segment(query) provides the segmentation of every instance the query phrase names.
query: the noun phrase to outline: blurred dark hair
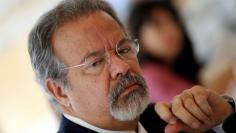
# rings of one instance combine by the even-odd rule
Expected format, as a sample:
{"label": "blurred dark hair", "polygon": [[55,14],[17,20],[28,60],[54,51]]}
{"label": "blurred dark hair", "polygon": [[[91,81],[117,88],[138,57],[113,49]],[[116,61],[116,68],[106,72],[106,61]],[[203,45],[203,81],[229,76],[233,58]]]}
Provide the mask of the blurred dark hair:
{"label": "blurred dark hair", "polygon": [[[131,11],[128,22],[131,34],[133,37],[138,38],[140,37],[140,31],[143,25],[144,24],[148,21],[151,16],[151,12],[155,9],[163,9],[167,11],[172,15],[174,19],[179,25],[182,31],[183,35],[183,48],[173,64],[172,68],[173,68],[174,72],[178,75],[193,82],[194,83],[198,83],[198,74],[200,66],[198,62],[196,60],[194,56],[194,54],[192,46],[192,42],[191,42],[186,30],[180,17],[173,5],[172,5],[170,1],[158,0],[152,1],[146,1],[135,4],[131,10]],[[164,64],[166,63],[165,61],[159,58],[155,57],[148,53],[145,53],[145,51],[141,51],[139,55],[139,58],[141,65],[146,61],[152,61]]]}

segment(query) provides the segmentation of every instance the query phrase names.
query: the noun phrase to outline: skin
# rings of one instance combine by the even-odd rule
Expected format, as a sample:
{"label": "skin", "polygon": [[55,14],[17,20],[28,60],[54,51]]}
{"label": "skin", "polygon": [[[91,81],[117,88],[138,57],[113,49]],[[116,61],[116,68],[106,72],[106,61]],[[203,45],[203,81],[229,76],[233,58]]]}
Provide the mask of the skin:
{"label": "skin", "polygon": [[233,81],[236,85],[236,63],[233,63],[232,67],[233,75]]}
{"label": "skin", "polygon": [[[71,89],[65,89],[58,85],[53,80],[49,79],[46,82],[48,89],[60,104],[62,111],[68,114],[84,120],[89,123],[101,128],[113,130],[135,130],[138,120],[128,121],[120,121],[116,120],[110,115],[109,108],[109,99],[108,95],[111,89],[116,83],[121,75],[124,75],[128,73],[132,73],[141,74],[140,68],[137,59],[131,60],[126,62],[119,58],[114,53],[110,53],[110,63],[106,65],[102,72],[96,75],[88,74],[82,69],[69,69],[67,77],[71,87]],[[99,50],[109,50],[114,49],[118,41],[125,37],[125,34],[117,22],[110,16],[104,12],[100,11],[93,12],[87,16],[65,23],[53,34],[52,45],[56,56],[60,59],[68,66],[72,66],[80,63],[82,59],[86,54]]]}
{"label": "skin", "polygon": [[178,23],[176,22],[175,21],[173,17],[167,10],[163,9],[154,9],[151,13],[151,20],[145,23],[142,27],[140,33],[140,38],[142,46],[147,52],[166,61],[166,62],[171,64],[179,54],[181,52],[183,40],[183,35],[180,27]]}

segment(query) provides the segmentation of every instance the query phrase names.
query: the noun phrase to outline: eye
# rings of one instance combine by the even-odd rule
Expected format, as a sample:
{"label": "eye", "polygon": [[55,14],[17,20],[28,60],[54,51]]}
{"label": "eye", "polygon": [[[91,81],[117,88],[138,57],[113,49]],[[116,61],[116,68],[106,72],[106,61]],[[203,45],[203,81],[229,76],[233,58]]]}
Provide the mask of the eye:
{"label": "eye", "polygon": [[89,67],[96,67],[102,64],[103,64],[103,63],[105,59],[103,58],[98,58],[100,59],[96,59],[89,64]]}
{"label": "eye", "polygon": [[130,47],[127,47],[123,48],[119,48],[118,51],[119,54],[125,54],[130,52],[131,48]]}

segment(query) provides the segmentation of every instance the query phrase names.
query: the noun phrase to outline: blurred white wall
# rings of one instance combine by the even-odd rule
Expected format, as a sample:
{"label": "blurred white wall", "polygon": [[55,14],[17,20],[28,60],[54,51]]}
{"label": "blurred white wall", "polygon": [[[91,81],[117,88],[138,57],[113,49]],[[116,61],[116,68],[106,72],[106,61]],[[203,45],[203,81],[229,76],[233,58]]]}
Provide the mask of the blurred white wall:
{"label": "blurred white wall", "polygon": [[[230,30],[235,30],[232,32],[236,32],[236,13],[235,15],[236,9],[236,1],[234,0],[173,0],[176,2],[180,12],[182,15],[193,41],[195,45],[195,50],[198,57],[202,62],[207,62],[211,57],[215,51],[217,46],[215,45],[222,45],[218,43],[222,41],[222,40],[225,35],[228,35],[228,32],[232,33],[231,32]],[[236,50],[236,46],[235,44],[235,48]]]}
{"label": "blurred white wall", "polygon": [[58,122],[51,109],[46,98],[34,80],[34,74],[31,67],[27,50],[27,38],[29,31],[33,26],[33,25],[41,14],[56,4],[59,0],[39,0],[1,0],[0,3],[0,133],[55,133],[58,128]]}

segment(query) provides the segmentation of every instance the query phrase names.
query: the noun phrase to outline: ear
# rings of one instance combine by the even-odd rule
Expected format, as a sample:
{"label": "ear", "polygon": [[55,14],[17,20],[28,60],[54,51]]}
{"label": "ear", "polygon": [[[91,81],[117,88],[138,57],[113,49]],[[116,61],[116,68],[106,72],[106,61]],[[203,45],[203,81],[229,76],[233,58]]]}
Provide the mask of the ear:
{"label": "ear", "polygon": [[48,78],[50,79],[46,79],[45,83],[48,91],[57,101],[58,102],[62,105],[67,107],[70,106],[70,102],[67,94],[65,89],[57,83],[52,79]]}

